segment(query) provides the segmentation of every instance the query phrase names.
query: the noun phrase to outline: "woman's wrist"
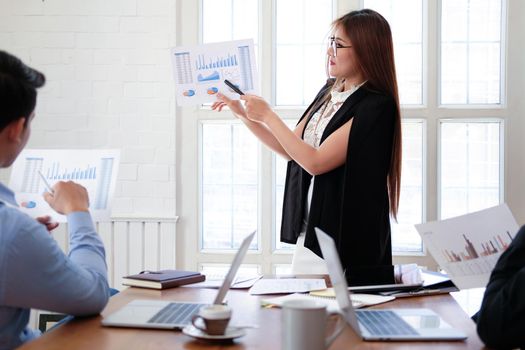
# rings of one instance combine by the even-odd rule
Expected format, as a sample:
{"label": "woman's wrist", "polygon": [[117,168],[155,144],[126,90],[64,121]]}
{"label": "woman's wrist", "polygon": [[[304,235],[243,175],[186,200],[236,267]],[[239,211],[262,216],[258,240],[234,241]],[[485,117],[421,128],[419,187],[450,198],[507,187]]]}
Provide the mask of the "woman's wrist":
{"label": "woman's wrist", "polygon": [[264,124],[268,125],[272,123],[272,121],[279,119],[278,115],[272,110],[270,109],[269,111],[264,114],[262,119],[261,120]]}

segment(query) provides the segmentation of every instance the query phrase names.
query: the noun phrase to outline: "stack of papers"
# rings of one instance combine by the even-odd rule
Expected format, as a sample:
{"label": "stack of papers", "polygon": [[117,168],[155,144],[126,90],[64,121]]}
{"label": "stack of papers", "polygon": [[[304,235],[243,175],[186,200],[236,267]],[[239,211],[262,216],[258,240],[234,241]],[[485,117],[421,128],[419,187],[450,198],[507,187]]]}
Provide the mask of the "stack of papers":
{"label": "stack of papers", "polygon": [[286,278],[280,278],[276,279],[259,279],[248,292],[252,295],[275,294],[304,293],[317,290],[323,290],[327,287],[324,279],[308,279]]}

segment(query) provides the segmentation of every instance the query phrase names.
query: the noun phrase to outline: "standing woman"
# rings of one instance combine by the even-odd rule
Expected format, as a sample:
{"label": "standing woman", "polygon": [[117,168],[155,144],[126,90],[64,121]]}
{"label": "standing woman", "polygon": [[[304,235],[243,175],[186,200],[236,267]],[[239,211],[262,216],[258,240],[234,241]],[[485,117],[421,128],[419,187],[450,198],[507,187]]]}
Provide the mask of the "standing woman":
{"label": "standing woman", "polygon": [[400,111],[391,32],[388,22],[375,11],[364,9],[351,12],[334,21],[332,34],[327,52],[327,68],[330,78],[301,118],[293,132],[260,96],[248,95],[242,96],[245,106],[220,94],[212,109],[220,111],[226,105],[267,146],[288,160],[282,219],[281,241],[296,244],[292,267],[293,274],[327,273],[314,230],[318,226],[335,240],[347,280],[351,285],[386,283],[394,283],[391,249],[390,215],[396,218],[399,200],[401,165],[401,130]]}

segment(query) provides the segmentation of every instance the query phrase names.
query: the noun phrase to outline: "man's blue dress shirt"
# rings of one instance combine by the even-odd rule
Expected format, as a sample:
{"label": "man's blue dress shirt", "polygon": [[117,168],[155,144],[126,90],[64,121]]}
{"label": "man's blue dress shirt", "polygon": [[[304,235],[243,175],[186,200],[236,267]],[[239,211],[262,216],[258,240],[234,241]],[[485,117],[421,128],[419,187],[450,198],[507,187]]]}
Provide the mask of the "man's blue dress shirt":
{"label": "man's blue dress shirt", "polygon": [[39,336],[40,332],[27,327],[31,308],[45,310],[78,316],[92,315],[100,312],[108,302],[109,294],[104,246],[94,227],[90,214],[86,212],[74,212],[67,216],[69,236],[69,254],[66,256],[44,226],[32,218],[18,210],[13,192],[0,183],[0,349],[12,349],[27,341]]}

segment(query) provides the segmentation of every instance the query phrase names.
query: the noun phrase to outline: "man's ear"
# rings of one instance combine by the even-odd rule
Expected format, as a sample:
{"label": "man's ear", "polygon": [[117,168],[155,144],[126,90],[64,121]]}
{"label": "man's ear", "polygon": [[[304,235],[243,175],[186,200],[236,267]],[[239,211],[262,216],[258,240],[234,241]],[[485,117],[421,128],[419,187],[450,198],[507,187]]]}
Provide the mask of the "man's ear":
{"label": "man's ear", "polygon": [[7,135],[9,140],[15,142],[21,142],[26,125],[26,118],[22,117],[10,123],[7,127]]}

